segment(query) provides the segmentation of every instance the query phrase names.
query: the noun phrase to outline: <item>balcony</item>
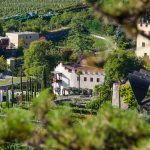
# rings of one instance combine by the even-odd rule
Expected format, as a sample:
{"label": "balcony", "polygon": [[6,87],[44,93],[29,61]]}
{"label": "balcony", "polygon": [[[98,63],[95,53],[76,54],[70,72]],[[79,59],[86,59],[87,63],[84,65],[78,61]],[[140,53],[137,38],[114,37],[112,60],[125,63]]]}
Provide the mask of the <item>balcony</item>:
{"label": "balcony", "polygon": [[53,72],[53,82],[57,83],[61,83],[62,81],[62,73],[58,72]]}

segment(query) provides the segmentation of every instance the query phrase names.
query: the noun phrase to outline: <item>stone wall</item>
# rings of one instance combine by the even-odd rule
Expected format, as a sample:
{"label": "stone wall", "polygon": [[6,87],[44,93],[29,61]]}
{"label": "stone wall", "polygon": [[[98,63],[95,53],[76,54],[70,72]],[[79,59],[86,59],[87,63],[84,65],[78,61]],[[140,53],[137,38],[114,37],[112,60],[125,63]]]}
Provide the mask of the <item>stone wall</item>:
{"label": "stone wall", "polygon": [[127,109],[128,107],[128,105],[124,103],[122,98],[120,96],[120,91],[119,93],[120,85],[119,83],[115,83],[114,82],[113,87],[112,91],[113,89],[112,100],[112,106],[115,107],[123,109]]}

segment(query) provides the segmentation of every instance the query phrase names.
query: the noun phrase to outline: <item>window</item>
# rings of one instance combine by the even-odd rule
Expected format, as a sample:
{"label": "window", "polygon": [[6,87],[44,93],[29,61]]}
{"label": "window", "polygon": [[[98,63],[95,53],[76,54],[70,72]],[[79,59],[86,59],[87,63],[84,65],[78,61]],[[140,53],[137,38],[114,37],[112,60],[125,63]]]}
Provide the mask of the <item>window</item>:
{"label": "window", "polygon": [[93,82],[93,78],[90,78],[90,81]]}
{"label": "window", "polygon": [[87,81],[87,79],[88,78],[84,77],[84,81]]}
{"label": "window", "polygon": [[140,32],[143,34],[146,32],[143,30]]}
{"label": "window", "polygon": [[145,42],[142,42],[142,47],[145,47]]}
{"label": "window", "polygon": [[79,81],[79,77],[77,77],[77,81]]}
{"label": "window", "polygon": [[72,70],[70,69],[69,68],[68,72],[72,73]]}
{"label": "window", "polygon": [[100,82],[100,80],[101,79],[97,78],[97,82]]}

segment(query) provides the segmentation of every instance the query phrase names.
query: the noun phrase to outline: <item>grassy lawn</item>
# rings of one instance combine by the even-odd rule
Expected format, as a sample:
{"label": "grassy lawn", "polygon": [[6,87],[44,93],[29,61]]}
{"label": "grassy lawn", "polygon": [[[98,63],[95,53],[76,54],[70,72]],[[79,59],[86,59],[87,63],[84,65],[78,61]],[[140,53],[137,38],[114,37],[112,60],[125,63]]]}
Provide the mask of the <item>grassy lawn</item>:
{"label": "grassy lawn", "polygon": [[[7,84],[11,84],[12,80],[11,78],[8,79],[0,80],[0,86],[7,85]],[[20,77],[15,77],[14,76],[13,81],[15,84],[16,82],[19,83],[20,81]],[[23,77],[22,80],[25,81],[26,81],[26,77]]]}
{"label": "grassy lawn", "polygon": [[94,47],[100,51],[103,51],[115,49],[115,45],[113,40],[112,37],[105,37],[105,40],[93,37],[92,38],[94,41]]}

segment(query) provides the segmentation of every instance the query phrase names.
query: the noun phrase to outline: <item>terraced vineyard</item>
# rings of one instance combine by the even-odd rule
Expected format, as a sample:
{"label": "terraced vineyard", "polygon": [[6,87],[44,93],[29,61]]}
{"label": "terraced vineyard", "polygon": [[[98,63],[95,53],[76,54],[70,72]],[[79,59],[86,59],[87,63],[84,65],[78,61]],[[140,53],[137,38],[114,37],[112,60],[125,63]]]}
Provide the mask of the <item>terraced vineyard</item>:
{"label": "terraced vineyard", "polygon": [[0,0],[0,18],[9,17],[15,15],[19,15],[27,13],[27,12],[36,11],[40,13],[41,13],[48,9],[52,9],[54,10],[61,9],[72,6],[80,4],[83,1],[81,0]]}

